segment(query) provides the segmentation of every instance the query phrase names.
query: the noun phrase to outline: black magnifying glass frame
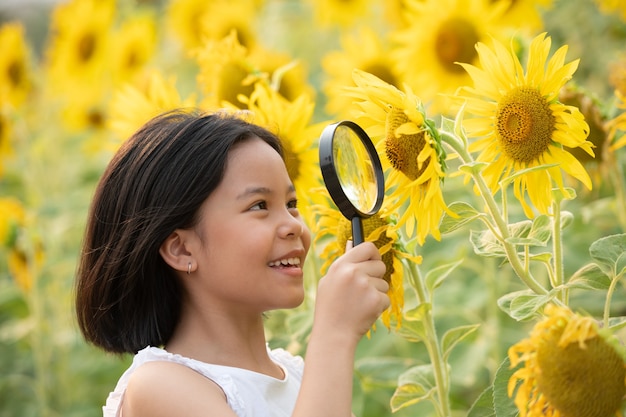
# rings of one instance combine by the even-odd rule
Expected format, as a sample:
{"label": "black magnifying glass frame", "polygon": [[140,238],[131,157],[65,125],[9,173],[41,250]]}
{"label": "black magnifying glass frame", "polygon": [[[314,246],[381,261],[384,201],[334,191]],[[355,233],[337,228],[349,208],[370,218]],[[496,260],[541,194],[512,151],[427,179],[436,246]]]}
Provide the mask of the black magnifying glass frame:
{"label": "black magnifying glass frame", "polygon": [[[327,126],[321,134],[319,144],[319,153],[320,167],[325,184],[333,201],[344,216],[351,221],[353,243],[354,247],[364,241],[362,220],[372,216],[378,212],[384,199],[384,176],[381,163],[375,147],[367,133],[357,124],[347,119]],[[364,146],[370,159],[376,184],[376,195],[374,205],[370,208],[359,208],[352,203],[343,188],[339,177],[333,150],[337,129],[342,126],[348,128],[354,132]]]}

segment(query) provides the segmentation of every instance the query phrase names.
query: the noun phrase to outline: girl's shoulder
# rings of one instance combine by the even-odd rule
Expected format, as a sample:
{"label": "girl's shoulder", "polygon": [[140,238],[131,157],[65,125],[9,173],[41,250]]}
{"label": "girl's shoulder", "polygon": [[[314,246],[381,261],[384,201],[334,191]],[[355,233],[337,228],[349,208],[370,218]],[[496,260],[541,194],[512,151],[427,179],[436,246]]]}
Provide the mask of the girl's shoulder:
{"label": "girl's shoulder", "polygon": [[[120,378],[114,390],[109,395],[103,408],[103,417],[120,417],[121,413],[119,411],[131,379],[132,378],[150,382],[150,389],[154,388],[165,394],[168,389],[175,390],[179,387],[184,387],[199,375],[214,383],[206,386],[210,389],[217,387],[216,391],[220,394],[222,399],[226,396],[226,401],[231,409],[235,411],[243,407],[237,387],[230,374],[217,371],[214,366],[209,364],[169,352],[163,349],[155,347],[146,347],[135,355],[130,366]],[[185,377],[185,382],[175,384]],[[138,384],[145,388],[148,384]],[[158,393],[152,393],[153,396],[158,397]],[[172,394],[165,396],[171,398]],[[190,374],[189,370],[195,371]]]}

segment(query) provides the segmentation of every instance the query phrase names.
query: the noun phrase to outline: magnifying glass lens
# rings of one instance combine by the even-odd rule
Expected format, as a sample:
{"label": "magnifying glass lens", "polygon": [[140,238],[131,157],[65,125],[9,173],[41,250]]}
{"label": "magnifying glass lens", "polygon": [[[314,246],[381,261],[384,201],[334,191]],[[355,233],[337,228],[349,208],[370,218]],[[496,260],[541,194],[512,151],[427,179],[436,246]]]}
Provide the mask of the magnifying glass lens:
{"label": "magnifying glass lens", "polygon": [[346,196],[350,201],[360,212],[367,213],[371,212],[376,205],[378,194],[377,179],[374,170],[371,157],[361,138],[356,134],[354,130],[344,125],[341,125],[336,128],[333,144],[333,155],[338,178],[342,188]]}
{"label": "magnifying glass lens", "polygon": [[344,121],[327,126],[324,130],[320,138],[319,152],[320,156],[320,166],[326,186],[333,200],[344,216],[352,222],[354,245],[363,242],[362,220],[375,214],[381,207],[384,195],[384,177],[380,161],[376,150],[368,135],[359,125],[350,121]]}

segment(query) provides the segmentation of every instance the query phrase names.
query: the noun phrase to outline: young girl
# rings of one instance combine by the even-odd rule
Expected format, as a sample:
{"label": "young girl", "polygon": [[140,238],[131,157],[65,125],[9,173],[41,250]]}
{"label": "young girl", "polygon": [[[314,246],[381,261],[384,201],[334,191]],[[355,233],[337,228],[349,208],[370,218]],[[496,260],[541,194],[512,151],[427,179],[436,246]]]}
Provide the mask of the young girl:
{"label": "young girl", "polygon": [[78,321],[86,340],[110,352],[136,354],[131,367],[124,373],[103,407],[104,417],[175,416],[307,416],[351,416],[353,364],[357,343],[389,304],[387,283],[382,279],[386,268],[376,247],[368,241],[346,251],[319,282],[313,324],[305,361],[281,349],[269,349],[264,336],[263,313],[270,310],[297,307],[304,299],[302,267],[310,245],[310,233],[297,210],[295,191],[284,164],[279,139],[268,131],[233,115],[172,112],[151,120],[122,146],[109,164],[97,187],[89,215],[77,277],[76,302]]}

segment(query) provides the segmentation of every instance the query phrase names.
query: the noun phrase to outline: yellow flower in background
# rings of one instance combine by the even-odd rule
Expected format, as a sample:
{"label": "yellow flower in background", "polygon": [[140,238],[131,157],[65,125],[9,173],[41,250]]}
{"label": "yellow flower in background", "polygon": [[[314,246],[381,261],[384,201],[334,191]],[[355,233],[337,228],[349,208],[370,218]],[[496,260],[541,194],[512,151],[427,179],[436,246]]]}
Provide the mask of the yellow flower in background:
{"label": "yellow flower in background", "polygon": [[307,82],[307,72],[300,62],[292,60],[287,54],[260,48],[250,51],[239,43],[236,31],[232,31],[229,35],[218,41],[209,41],[201,48],[194,51],[199,68],[197,83],[203,95],[202,107],[212,109],[224,107],[228,103],[236,106],[240,105],[239,96],[250,96],[254,88],[254,83],[259,80],[265,80],[272,83],[272,86],[288,100],[294,100],[303,94],[314,97],[314,90]]}
{"label": "yellow flower in background", "polygon": [[24,103],[32,87],[32,73],[30,51],[29,47],[25,39],[24,26],[20,23],[8,23],[0,26],[0,66],[0,104],[4,105],[9,104],[13,107],[18,107]]}
{"label": "yellow flower in background", "polygon": [[430,114],[441,113],[446,114],[449,110],[447,94],[452,94],[459,86],[467,84],[470,78],[457,63],[476,63],[477,59],[475,44],[488,38],[503,36],[502,18],[508,3],[485,0],[406,0],[405,17],[406,25],[392,32],[390,36],[394,46],[391,52],[391,57],[396,64],[398,74],[413,90],[418,92]]}
{"label": "yellow flower in background", "polygon": [[619,15],[622,20],[626,21],[626,3],[622,0],[595,0],[595,2],[598,6],[600,11],[606,14],[615,14]]}
{"label": "yellow flower in background", "polygon": [[[626,146],[626,95],[622,94],[620,91],[616,90],[615,94],[618,100],[617,108],[623,110],[620,114],[613,119],[609,121],[608,126],[610,130],[609,133],[610,138],[612,138],[613,142],[611,146],[611,150],[616,150],[625,146]],[[622,131],[621,137],[617,135],[617,131]]]}
{"label": "yellow flower in background", "polygon": [[233,30],[237,33],[239,43],[248,49],[253,49],[258,42],[256,28],[254,24],[259,5],[256,0],[171,0],[167,12],[167,23],[174,35],[178,37],[186,50],[191,51],[202,46],[208,41],[217,41],[225,37]]}
{"label": "yellow flower in background", "polygon": [[[404,303],[404,270],[401,259],[407,259],[419,265],[423,259],[419,256],[412,256],[401,249],[400,238],[388,219],[377,214],[373,216],[363,220],[363,232],[366,240],[374,243],[379,250],[387,269],[383,277],[390,285],[388,293],[391,303],[389,308],[383,312],[381,319],[386,327],[390,328],[393,319],[396,323],[397,328],[401,326]],[[327,198],[326,204],[315,204],[313,208],[316,215],[313,231],[316,243],[325,243],[319,258],[325,261],[321,269],[322,275],[326,272],[335,259],[345,253],[347,241],[352,239],[351,222],[343,216],[339,210],[333,207],[327,192],[324,192]]]}
{"label": "yellow flower in background", "polygon": [[259,79],[268,77],[274,89],[280,93],[283,97],[290,101],[298,99],[301,95],[305,94],[312,99],[315,98],[315,90],[312,85],[308,83],[308,71],[305,66],[305,62],[301,60],[295,60],[289,54],[273,50],[258,47],[249,53],[248,57],[250,64],[255,70],[255,74],[257,74]]}
{"label": "yellow flower in background", "polygon": [[14,247],[17,234],[17,229],[24,226],[26,217],[24,208],[21,202],[17,198],[11,197],[2,197],[0,200],[0,246],[9,247]]}
{"label": "yellow flower in background", "polygon": [[469,145],[470,152],[480,152],[476,160],[489,164],[482,172],[494,194],[499,190],[501,180],[527,168],[546,166],[517,176],[513,181],[514,193],[528,217],[533,217],[532,209],[526,201],[526,193],[531,203],[540,213],[548,214],[553,199],[551,190],[555,183],[559,188],[563,188],[562,170],[585,185],[590,190],[592,186],[590,177],[580,162],[562,147],[580,148],[590,155],[594,155],[591,142],[587,141],[589,127],[580,111],[572,106],[566,106],[558,101],[559,92],[577,68],[578,60],[564,64],[567,46],[560,47],[549,60],[551,39],[542,34],[533,39],[530,45],[526,72],[513,50],[507,50],[503,44],[494,40],[492,49],[481,42],[476,46],[482,68],[462,63],[474,82],[474,87],[463,87],[457,95],[465,101],[465,115],[463,126],[469,138],[477,139]]}
{"label": "yellow flower in background", "polygon": [[197,79],[198,86],[203,95],[203,108],[218,108],[223,107],[222,102],[226,101],[236,105],[238,102],[237,95],[249,96],[252,92],[255,79],[264,75],[259,73],[251,64],[247,48],[240,44],[237,37],[237,33],[233,30],[229,35],[218,41],[209,40],[200,48],[194,51],[194,55],[197,61],[199,68]]}
{"label": "yellow flower in background", "polygon": [[[293,101],[288,101],[266,83],[261,81],[254,84],[254,90],[249,97],[240,97],[250,114],[251,122],[264,127],[274,133],[280,138],[288,173],[294,184],[298,199],[303,202],[308,201],[311,190],[317,188],[321,185],[321,173],[318,162],[317,140],[323,128],[322,123],[312,124],[315,104],[309,96],[303,95]],[[308,204],[302,204],[298,207],[310,225],[312,220]]]}
{"label": "yellow flower in background", "polygon": [[110,58],[109,50],[110,32],[115,16],[115,0],[73,0],[66,3],[61,3],[54,9],[51,20],[50,37],[46,52],[46,63],[49,78],[46,82],[46,87],[54,93],[70,97],[85,94],[87,89],[98,89],[104,78],[108,77],[107,71],[109,67],[107,63]]}
{"label": "yellow flower in background", "polygon": [[157,42],[157,30],[155,17],[147,14],[138,14],[131,16],[122,22],[120,27],[112,36],[112,44],[115,45],[115,53],[111,54],[111,60],[113,61],[111,65],[117,83],[127,81],[132,81],[133,77],[153,58],[156,50]]}
{"label": "yellow flower in background", "polygon": [[113,145],[113,149],[117,148],[122,142],[136,132],[142,125],[155,116],[171,110],[182,108],[195,108],[197,104],[195,94],[183,99],[176,87],[176,81],[175,77],[166,78],[161,72],[155,70],[148,75],[144,83],[135,85],[127,85],[116,91],[110,103],[110,117],[108,126],[118,139]]}
{"label": "yellow flower in background", "polygon": [[528,339],[523,340],[510,348],[508,353],[512,369],[523,363],[523,366],[516,370],[509,381],[508,390],[509,396],[513,397],[522,417],[538,417],[542,416],[563,417],[610,417],[616,415],[626,392],[625,380],[626,376],[625,360],[623,350],[617,339],[606,330],[600,329],[593,318],[580,316],[565,307],[558,307],[550,304],[545,307],[545,316],[533,329]]}
{"label": "yellow flower in background", "polygon": [[432,123],[426,119],[420,100],[409,88],[404,92],[372,75],[355,69],[353,76],[356,87],[349,87],[345,89],[349,95],[355,98],[354,102],[358,110],[354,112],[356,122],[368,132],[382,157],[381,162],[387,174],[386,185],[388,195],[383,204],[382,210],[388,215],[397,216],[397,228],[404,227],[408,237],[416,236],[419,243],[423,244],[428,234],[440,240],[439,223],[444,211],[448,211],[441,189],[444,173],[445,154],[438,140],[438,134]]}
{"label": "yellow flower in background", "polygon": [[374,75],[387,83],[398,87],[402,84],[389,55],[389,47],[373,29],[364,27],[355,33],[344,34],[341,38],[341,50],[328,52],[323,58],[322,65],[326,76],[323,86],[323,91],[327,97],[326,111],[343,119],[347,116],[346,112],[351,103],[351,99],[343,93],[342,87],[352,85],[352,70],[355,68]]}
{"label": "yellow flower in background", "polygon": [[13,154],[12,140],[11,139],[13,129],[12,122],[9,117],[7,111],[1,108],[0,109],[0,179],[4,171],[4,159],[8,157]]}
{"label": "yellow flower in background", "polygon": [[357,22],[370,19],[373,17],[371,0],[307,0],[307,5],[312,8],[314,17],[316,24],[323,28],[338,26],[344,28],[352,26]]}
{"label": "yellow flower in background", "polygon": [[516,31],[520,30],[529,35],[535,35],[537,31],[542,30],[544,26],[542,17],[542,13],[551,8],[554,0],[517,0],[513,1],[507,0],[495,0],[494,3],[506,3],[508,5],[502,18],[503,25],[513,27]]}

